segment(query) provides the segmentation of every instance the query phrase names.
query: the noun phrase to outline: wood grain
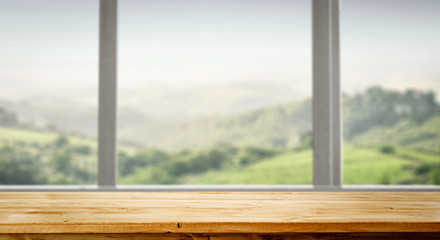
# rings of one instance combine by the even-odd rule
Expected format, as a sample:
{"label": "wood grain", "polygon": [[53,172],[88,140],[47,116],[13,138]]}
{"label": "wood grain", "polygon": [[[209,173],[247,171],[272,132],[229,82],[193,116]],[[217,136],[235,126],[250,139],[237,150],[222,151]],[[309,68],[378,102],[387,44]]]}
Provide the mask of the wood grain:
{"label": "wood grain", "polygon": [[440,193],[376,193],[372,192],[330,193],[189,193],[95,192],[11,192],[9,193],[0,193],[0,233],[27,234],[37,234],[60,233],[67,234],[90,233],[104,234],[149,233],[198,234],[253,233],[326,233],[362,232],[440,232]]}
{"label": "wood grain", "polygon": [[87,239],[100,240],[181,240],[349,240],[414,240],[418,239],[423,240],[437,240],[440,238],[440,234],[434,233],[341,233],[337,233],[329,234],[298,233],[294,234],[16,234],[8,235],[0,234],[0,240],[83,240]]}

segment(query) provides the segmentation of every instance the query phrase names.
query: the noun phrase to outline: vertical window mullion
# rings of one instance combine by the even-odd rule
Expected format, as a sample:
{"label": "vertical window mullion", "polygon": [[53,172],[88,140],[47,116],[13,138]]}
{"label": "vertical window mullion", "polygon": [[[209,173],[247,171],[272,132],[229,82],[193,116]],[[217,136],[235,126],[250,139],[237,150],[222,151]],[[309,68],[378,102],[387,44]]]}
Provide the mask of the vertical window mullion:
{"label": "vertical window mullion", "polygon": [[340,186],[341,173],[340,154],[341,139],[340,132],[340,99],[339,76],[339,4],[338,0],[313,0],[313,81],[313,128],[314,150],[314,183],[315,187],[327,187]]}
{"label": "vertical window mullion", "polygon": [[332,0],[331,13],[331,18],[332,46],[331,44],[332,52],[332,89],[333,93],[332,94],[333,132],[333,186],[338,187],[342,186],[342,104],[341,100],[342,96],[341,92],[340,75],[340,0]]}
{"label": "vertical window mullion", "polygon": [[116,135],[117,87],[117,0],[100,0],[100,28],[99,61],[99,101],[98,142],[99,146],[98,175],[98,187],[113,188],[116,186]]}

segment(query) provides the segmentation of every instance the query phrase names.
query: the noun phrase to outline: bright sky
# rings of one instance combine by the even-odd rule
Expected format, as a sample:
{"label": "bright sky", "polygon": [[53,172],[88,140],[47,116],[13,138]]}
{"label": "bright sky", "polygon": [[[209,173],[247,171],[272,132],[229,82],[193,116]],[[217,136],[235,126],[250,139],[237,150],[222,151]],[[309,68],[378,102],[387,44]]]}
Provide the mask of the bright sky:
{"label": "bright sky", "polygon": [[[152,85],[195,85],[238,81],[251,82],[255,80],[291,82],[302,95],[311,95],[311,0],[119,0],[119,86],[126,89]],[[0,0],[0,96],[16,97],[40,90],[68,88],[82,89],[92,92],[97,90],[98,44],[98,0]],[[341,20],[342,72],[343,90],[349,92],[358,91],[375,84],[395,88],[416,87],[422,89],[431,89],[440,94],[440,20],[440,0],[343,0]]]}
{"label": "bright sky", "polygon": [[349,92],[362,90],[371,85],[375,84],[390,88],[404,89],[410,87],[426,90],[430,89],[440,94],[440,1],[436,0],[343,0],[341,8],[341,67],[343,90]]}

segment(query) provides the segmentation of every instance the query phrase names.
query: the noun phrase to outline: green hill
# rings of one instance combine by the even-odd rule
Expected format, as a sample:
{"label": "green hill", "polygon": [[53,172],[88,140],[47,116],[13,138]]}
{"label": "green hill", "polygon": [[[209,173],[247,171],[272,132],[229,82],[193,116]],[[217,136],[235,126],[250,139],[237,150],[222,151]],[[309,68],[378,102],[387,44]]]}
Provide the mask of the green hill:
{"label": "green hill", "polygon": [[[138,141],[144,141],[148,144],[169,149],[187,148],[192,149],[186,160],[170,156],[168,165],[147,166],[144,170],[140,169],[128,178],[121,179],[124,184],[154,184],[154,173],[161,172],[163,183],[172,184],[312,184],[312,158],[310,133],[311,127],[311,100],[298,103],[291,103],[230,116],[221,116],[194,120],[183,123],[171,123],[153,127],[144,125],[137,129]],[[344,97],[344,184],[440,184],[440,108],[433,93],[410,90],[403,92],[386,90],[378,87],[373,87],[362,93]],[[278,150],[275,155],[261,158],[248,164],[238,164],[241,153],[225,154],[222,161],[236,163],[204,168],[203,171],[193,171],[189,162],[197,162],[199,149],[206,149],[216,145],[216,142],[223,142],[235,147],[237,149],[227,152],[242,151],[245,145]],[[178,166],[182,170],[177,174],[168,172],[169,166]],[[143,132],[148,132],[148,135],[139,135]]]}
{"label": "green hill", "polygon": [[405,147],[422,152],[431,153],[440,153],[440,116],[433,116],[422,123],[418,124],[408,119],[403,120],[391,127],[383,126],[379,126],[372,128],[368,131],[354,137],[350,142],[357,145],[370,147],[373,146],[378,146],[382,144],[389,144],[391,145]]}
{"label": "green hill", "polygon": [[[438,169],[440,166],[440,160],[439,155],[427,154],[420,156],[417,152],[404,149],[399,149],[393,154],[388,154],[382,153],[377,149],[372,149],[360,148],[346,145],[343,152],[344,158],[343,166],[344,178],[344,184],[364,185],[401,184],[440,184],[440,179],[435,177],[435,168],[425,172],[422,171],[427,163],[433,163],[429,160],[437,160],[434,166]],[[246,166],[242,168],[215,170],[198,175],[192,175],[185,178],[181,183],[190,184],[206,184],[210,185],[223,184],[251,184],[258,185],[271,184],[275,185],[292,184],[312,184],[312,178],[313,174],[312,165],[312,150],[299,151],[291,151],[262,160],[257,163]]]}
{"label": "green hill", "polygon": [[312,151],[310,150],[299,152],[291,151],[283,153],[267,159],[262,160],[259,162],[242,168],[228,169],[207,172],[200,175],[190,176],[183,180],[183,184],[207,184],[209,185],[222,184],[226,185],[231,184],[270,185],[311,185],[313,181],[312,156]]}
{"label": "green hill", "polygon": [[[120,133],[120,142],[126,141],[146,146],[142,148],[127,147],[123,144],[118,144],[119,183],[124,184],[312,184],[312,173],[311,100],[307,100],[224,116],[214,116],[173,123],[156,123],[149,121],[140,125],[135,124]],[[373,86],[365,92],[344,97],[344,184],[440,184],[440,108],[433,93],[410,90],[403,92],[391,91]],[[93,184],[96,180],[97,145],[95,139],[61,130],[57,127],[39,127],[29,122],[21,122],[15,113],[0,107],[0,184]]]}
{"label": "green hill", "polygon": [[311,127],[311,100],[301,101],[283,105],[256,110],[234,115],[222,116],[214,116],[181,122],[163,123],[148,123],[134,126],[119,133],[120,139],[135,142],[141,143],[145,146],[151,147],[155,147],[168,150],[187,149],[200,149],[213,146],[218,143],[226,143],[238,146],[285,147],[293,147],[299,144],[301,134],[310,131]]}
{"label": "green hill", "polygon": [[[0,184],[96,184],[98,150],[97,152],[97,139],[46,129],[34,129],[24,128],[19,126],[11,127],[0,126]],[[134,148],[121,145],[120,149],[125,152],[130,153],[134,152]]]}
{"label": "green hill", "polygon": [[[202,149],[222,142],[238,146],[280,147],[285,148],[298,147],[302,135],[311,131],[312,117],[312,108],[311,99],[300,102],[294,102],[226,116],[214,116],[189,120],[184,122],[156,123],[151,122],[135,125],[119,132],[120,139],[140,143],[146,146],[170,150],[183,149]],[[418,144],[420,148],[427,144],[431,145],[430,149],[439,144],[433,140],[439,139],[440,133],[436,117],[440,117],[440,106],[436,101],[434,93],[418,91],[410,89],[404,92],[388,90],[378,87],[371,87],[364,92],[352,95],[344,95],[343,102],[343,113],[344,137],[347,141],[366,144],[378,138],[388,141],[390,139],[397,144],[412,145],[414,146]],[[420,139],[413,139],[416,134]],[[387,136],[383,135],[386,129]],[[400,140],[395,139],[399,135]]]}

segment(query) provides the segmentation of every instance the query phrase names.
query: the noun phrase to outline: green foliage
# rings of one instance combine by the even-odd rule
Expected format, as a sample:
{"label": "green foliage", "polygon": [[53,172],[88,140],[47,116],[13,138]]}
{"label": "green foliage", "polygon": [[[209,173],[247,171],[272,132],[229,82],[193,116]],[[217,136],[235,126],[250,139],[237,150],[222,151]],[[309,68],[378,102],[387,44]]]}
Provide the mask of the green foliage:
{"label": "green foliage", "polygon": [[259,161],[266,158],[271,157],[278,153],[278,151],[271,149],[267,149],[255,147],[246,147],[242,149],[241,148],[238,157],[240,165],[248,165]]}
{"label": "green foliage", "polygon": [[431,170],[432,169],[432,165],[430,164],[425,164],[427,163],[423,164],[419,166],[415,169],[415,174],[418,175],[424,175],[428,174]]}
{"label": "green foliage", "polygon": [[437,169],[433,169],[430,175],[430,182],[428,183],[435,185],[440,185],[440,168],[435,168]]}
{"label": "green foliage", "polygon": [[183,183],[188,184],[207,184],[211,185],[222,184],[244,184],[259,185],[272,184],[276,185],[287,184],[312,184],[312,178],[313,174],[312,165],[312,151],[309,149],[301,152],[293,151],[284,152],[276,155],[242,167],[241,168],[227,169],[211,170],[199,175],[188,177],[186,179]]}
{"label": "green foliage", "polygon": [[55,141],[55,147],[57,148],[61,148],[69,144],[69,142],[68,138],[64,135],[60,135]]}
{"label": "green foliage", "polygon": [[66,175],[70,175],[72,168],[71,170],[72,160],[72,154],[70,149],[64,148],[66,149],[61,149],[54,152],[49,161],[48,164],[53,170],[59,173],[62,173]]}
{"label": "green foliage", "polygon": [[96,174],[92,173],[86,169],[83,169],[73,163],[73,153],[71,149],[67,146],[60,149],[56,149],[50,158],[48,162],[48,167],[50,167],[54,175],[50,182],[53,184],[77,184],[90,182],[92,179],[96,178]]}
{"label": "green foliage", "polygon": [[[313,138],[311,128],[311,100],[282,105],[235,115],[198,119],[184,123],[159,125],[149,131],[150,135],[136,134],[138,136],[146,136],[154,142],[143,141],[152,146],[156,145],[168,148],[167,152],[155,148],[143,149],[134,149],[121,145],[118,159],[120,183],[131,184],[312,184],[312,152]],[[352,96],[344,95],[344,131],[347,142],[344,146],[344,184],[439,184],[440,172],[440,108],[433,93],[410,90],[404,92],[390,91],[374,86],[363,93]],[[94,183],[96,179],[96,140],[61,132],[56,126],[38,131],[32,124],[19,124],[13,114],[0,109],[0,173],[0,184],[71,184]],[[142,130],[135,129],[136,133]]]}
{"label": "green foliage", "polygon": [[72,150],[77,153],[83,155],[90,155],[92,152],[92,148],[88,145],[74,145],[73,147],[72,145]]}
{"label": "green foliage", "polygon": [[0,184],[45,184],[47,180],[44,174],[43,170],[43,166],[38,155],[33,154],[30,152],[25,150],[19,149],[9,146],[2,146],[0,149]]}
{"label": "green foliage", "polygon": [[175,176],[169,174],[169,172],[161,168],[152,168],[149,167],[145,168],[136,170],[135,174],[134,174],[127,178],[123,179],[121,179],[120,183],[123,184],[175,184],[177,179]]}
{"label": "green foliage", "polygon": [[379,151],[382,153],[387,154],[391,154],[395,153],[395,149],[394,147],[390,145],[385,144],[380,146],[379,147]]}
{"label": "green foliage", "polygon": [[440,185],[440,159],[439,157],[439,161],[435,163],[424,163],[417,167],[414,171],[414,175],[423,181],[423,184],[429,184]]}
{"label": "green foliage", "polygon": [[164,168],[168,172],[173,176],[179,177],[185,174],[186,173],[191,173],[192,171],[191,167],[189,162],[183,159],[178,159],[178,160],[171,162],[170,163],[165,165]]}
{"label": "green foliage", "polygon": [[300,144],[298,148],[299,149],[309,149],[313,148],[313,133],[312,131],[308,131],[304,133],[300,136]]}
{"label": "green foliage", "polygon": [[[435,153],[439,153],[438,147],[440,143],[440,116],[434,116],[419,125],[409,120],[403,120],[391,127],[376,127],[354,137],[350,142],[357,145],[368,146],[370,147],[384,144],[388,145],[392,145],[397,148],[398,146],[403,150],[408,151],[412,150],[418,152],[420,158],[425,158],[428,156],[422,156],[424,152],[430,154]],[[412,152],[411,155],[415,155]],[[440,157],[437,157],[438,160]]]}
{"label": "green foliage", "polygon": [[227,149],[223,149],[218,147],[202,151],[181,156],[175,155],[175,160],[167,164],[163,167],[168,170],[173,176],[181,176],[187,174],[194,173],[198,173],[206,171],[210,169],[219,169],[227,165],[232,163],[232,159]]}
{"label": "green foliage", "polygon": [[[265,149],[254,147],[247,147],[242,149],[238,149],[227,144],[219,144],[216,146],[208,149],[195,152],[185,151],[179,151],[171,155],[171,159],[167,161],[163,161],[155,165],[151,165],[144,167],[138,167],[134,174],[121,175],[121,181],[126,183],[131,184],[140,179],[144,182],[159,184],[158,181],[152,183],[152,175],[148,171],[158,171],[164,176],[174,176],[171,180],[167,177],[162,181],[168,180],[180,183],[189,176],[193,176],[198,174],[202,174],[209,171],[230,171],[234,165],[234,159],[244,162],[248,165],[275,155],[280,152],[278,150],[270,149]],[[123,155],[123,158],[132,158],[124,153],[119,156]],[[148,176],[140,176],[146,174]]]}
{"label": "green foliage", "polygon": [[49,180],[49,183],[54,184],[78,184],[91,183],[96,180],[96,173],[91,171],[83,166],[81,166],[75,161],[78,161],[78,153],[83,159],[85,155],[91,154],[91,147],[86,145],[70,145],[70,142],[67,136],[61,134],[52,144],[51,154],[47,163],[48,172],[49,170],[52,176]]}
{"label": "green foliage", "polygon": [[[436,169],[440,169],[440,158],[436,155],[430,155],[425,153],[421,155],[409,150],[397,148],[395,154],[385,154],[380,152],[375,149],[362,148],[344,144],[344,184],[353,184],[360,185],[367,184],[378,185],[401,184],[433,184],[434,180],[437,176]],[[298,151],[290,151],[277,154],[272,157],[264,158],[257,162],[234,169],[224,168],[217,170],[209,170],[200,174],[187,175],[177,182],[188,184],[312,184],[312,151],[309,149]],[[414,172],[424,159],[428,159],[425,167],[428,172],[419,176]],[[404,153],[404,157],[400,156]]]}
{"label": "green foliage", "polygon": [[407,159],[403,159],[393,154],[383,154],[375,149],[361,148],[352,146],[348,144],[344,144],[343,153],[343,174],[344,184],[348,184],[361,185],[365,184],[369,185],[386,184],[397,184],[408,179],[412,179],[414,175],[411,168],[408,168],[413,165]]}
{"label": "green foliage", "polygon": [[[245,146],[306,149],[313,144],[311,128],[312,116],[312,100],[299,101],[226,116],[215,116],[189,120],[185,122],[163,123],[152,124],[148,123],[128,128],[121,132],[121,138],[142,143],[171,151],[184,148],[194,150],[206,149],[214,145],[218,142],[225,142],[240,148]],[[403,92],[389,90],[379,87],[371,87],[364,92],[352,95],[344,95],[343,104],[344,138],[350,142],[362,135],[374,131],[381,137],[380,132],[394,127],[399,124],[403,124],[402,128],[404,136],[395,132],[388,135],[400,138],[399,140],[393,140],[392,145],[418,145],[417,148],[434,148],[438,152],[438,141],[434,144],[427,141],[440,140],[440,123],[435,124],[431,122],[433,118],[440,117],[440,105],[436,102],[435,93],[410,89]],[[390,142],[386,141],[373,143],[376,145]],[[364,139],[362,143],[367,143],[369,139]],[[148,134],[137,134],[140,132],[148,132]]]}
{"label": "green foliage", "polygon": [[[120,152],[119,157],[119,169],[121,181],[130,184],[134,183],[138,180],[144,183],[150,183],[159,184],[164,183],[168,184],[177,181],[178,178],[185,175],[198,173],[206,171],[210,169],[219,169],[231,162],[230,154],[235,151],[232,147],[224,145],[197,152],[183,151],[179,151],[173,154],[169,155],[162,151],[155,149],[142,150],[132,155]],[[152,173],[155,172],[160,173],[159,175]]]}
{"label": "green foliage", "polygon": [[410,148],[404,147],[396,147],[396,152],[395,154],[400,158],[409,160],[413,162],[435,164],[440,162],[440,154],[432,153],[423,151],[415,150]]}
{"label": "green foliage", "polygon": [[421,124],[432,117],[440,114],[440,108],[438,104],[435,100],[435,94],[432,92],[423,92],[410,89],[403,93],[396,91],[391,91],[378,87],[371,87],[364,93],[355,95],[351,97],[346,96],[343,103],[344,109],[344,135],[347,139],[351,139],[356,135],[363,133],[375,127],[382,126],[389,127],[394,125],[404,119],[409,119],[417,124]]}
{"label": "green foliage", "polygon": [[170,160],[170,158],[168,154],[162,151],[155,149],[147,149],[145,150],[141,150],[137,152],[132,156],[130,156],[124,153],[119,153],[118,164],[119,174],[124,177],[132,174],[137,170],[135,169],[162,164]]}
{"label": "green foliage", "polygon": [[391,184],[391,177],[389,172],[385,172],[382,177],[380,181],[380,184],[384,185],[388,185]]}

